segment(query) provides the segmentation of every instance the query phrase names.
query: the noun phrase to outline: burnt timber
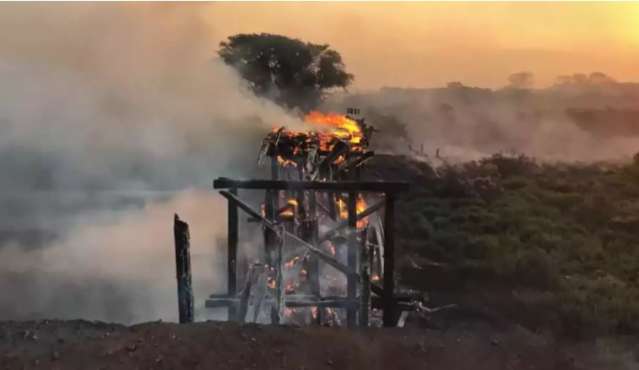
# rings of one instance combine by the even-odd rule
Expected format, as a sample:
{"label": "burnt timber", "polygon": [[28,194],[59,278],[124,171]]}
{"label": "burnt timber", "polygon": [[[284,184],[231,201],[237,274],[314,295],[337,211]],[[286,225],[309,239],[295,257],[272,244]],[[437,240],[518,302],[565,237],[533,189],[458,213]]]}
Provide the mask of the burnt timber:
{"label": "burnt timber", "polygon": [[[370,288],[374,294],[382,292],[375,297],[368,298],[369,293],[358,299],[355,295],[357,281],[351,279],[358,279],[362,284],[362,275],[355,273],[346,266],[339,266],[339,270],[351,275],[347,298],[342,297],[324,298],[318,297],[302,299],[292,297],[285,302],[285,307],[303,307],[307,306],[347,308],[351,318],[348,322],[354,327],[357,308],[361,313],[369,311],[362,307],[363,302],[372,300],[376,302],[374,307],[383,308],[383,321],[385,326],[395,326],[397,319],[397,301],[394,296],[394,248],[393,223],[394,201],[397,193],[408,190],[409,184],[400,182],[365,182],[349,181],[339,182],[263,180],[236,180],[225,178],[218,178],[213,183],[214,189],[230,189],[230,191],[223,190],[219,192],[228,199],[229,210],[238,208],[264,223],[270,229],[276,229],[275,222],[264,217],[237,198],[238,189],[264,190],[268,191],[287,190],[305,190],[321,192],[348,192],[354,195],[365,191],[384,194],[383,200],[372,206],[368,212],[356,215],[352,213],[354,208],[349,200],[349,217],[345,225],[339,223],[335,229],[354,225],[359,219],[384,207],[385,232],[383,285],[381,289]],[[229,212],[228,226],[229,234],[229,249],[228,272],[229,290],[227,295],[212,295],[206,302],[206,307],[229,307],[231,319],[241,319],[232,316],[241,302],[235,289],[237,278],[236,273],[237,231],[239,219],[237,211]],[[359,325],[368,325],[368,320],[360,316]],[[325,261],[331,257],[325,256],[319,260]],[[369,279],[363,286],[371,286]],[[353,256],[349,256],[352,262]]]}
{"label": "burnt timber", "polygon": [[[334,114],[324,115],[314,112],[321,127],[330,126],[332,131],[291,132],[284,127],[274,130],[264,138],[258,158],[259,165],[269,158],[271,179],[238,180],[222,177],[215,179],[212,185],[228,202],[228,255],[227,264],[228,284],[226,294],[213,294],[206,302],[206,308],[227,307],[229,320],[258,322],[262,306],[270,306],[270,323],[291,322],[291,312],[301,315],[304,323],[318,324],[341,325],[344,319],[346,327],[369,326],[372,315],[382,314],[381,320],[376,320],[374,325],[396,326],[399,312],[405,309],[395,295],[394,276],[394,199],[410,188],[406,182],[359,182],[361,166],[375,154],[367,149],[374,129],[362,119]],[[263,231],[263,248],[254,262],[238,261],[240,211],[247,213],[249,222],[261,223]],[[240,190],[263,191],[265,201],[258,207],[241,198]],[[322,272],[325,264],[334,268]],[[335,273],[344,275],[342,281]]]}

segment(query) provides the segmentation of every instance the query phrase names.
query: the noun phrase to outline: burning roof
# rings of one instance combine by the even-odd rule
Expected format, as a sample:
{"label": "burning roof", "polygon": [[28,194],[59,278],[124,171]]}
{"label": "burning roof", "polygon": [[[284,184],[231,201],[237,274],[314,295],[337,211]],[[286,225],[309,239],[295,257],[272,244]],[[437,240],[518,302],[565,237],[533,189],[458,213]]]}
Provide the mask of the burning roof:
{"label": "burning roof", "polygon": [[351,116],[334,113],[324,113],[313,111],[305,116],[304,121],[315,128],[314,130],[302,131],[294,131],[282,126],[274,128],[264,139],[260,153],[259,161],[261,162],[265,156],[276,158],[281,166],[297,167],[302,166],[306,171],[311,179],[332,177],[327,175],[326,170],[331,170],[345,173],[349,170],[360,165],[373,154],[368,149],[370,138],[375,129],[371,126],[366,124],[364,119],[357,119]]}

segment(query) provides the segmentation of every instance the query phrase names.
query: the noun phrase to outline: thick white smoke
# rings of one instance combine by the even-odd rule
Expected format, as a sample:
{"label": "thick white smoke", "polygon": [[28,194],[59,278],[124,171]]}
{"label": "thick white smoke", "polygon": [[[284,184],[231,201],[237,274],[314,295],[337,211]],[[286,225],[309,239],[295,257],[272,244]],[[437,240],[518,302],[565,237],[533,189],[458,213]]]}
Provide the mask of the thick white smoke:
{"label": "thick white smoke", "polygon": [[215,176],[244,176],[254,171],[261,136],[275,123],[294,125],[297,120],[272,103],[253,97],[233,70],[214,59],[220,35],[200,18],[197,7],[186,8],[168,5],[1,4],[0,9],[0,207],[0,278],[5,292],[0,300],[0,314],[4,318],[55,317],[98,319],[125,322],[177,318],[172,224],[174,211],[191,224],[196,295],[202,299],[221,282],[212,272],[225,222],[224,205],[209,187]]}

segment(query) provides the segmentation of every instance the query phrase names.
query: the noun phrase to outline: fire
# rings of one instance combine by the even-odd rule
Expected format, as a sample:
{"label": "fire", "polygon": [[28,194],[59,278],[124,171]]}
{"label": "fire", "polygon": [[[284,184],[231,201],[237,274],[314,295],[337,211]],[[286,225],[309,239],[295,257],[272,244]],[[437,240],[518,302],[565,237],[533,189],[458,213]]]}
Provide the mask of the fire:
{"label": "fire", "polygon": [[[365,211],[367,207],[367,203],[361,195],[359,195],[356,202],[356,212],[358,215]],[[363,228],[368,225],[368,221],[366,217],[357,221],[357,228]]]}
{"label": "fire", "polygon": [[[338,198],[336,202],[337,209],[339,213],[339,217],[344,220],[348,218],[348,209],[346,203],[342,198]],[[356,214],[360,214],[366,210],[367,204],[364,198],[359,194],[356,201]],[[364,228],[368,223],[367,217],[364,218],[357,221],[357,228]]]}
{"label": "fire", "polygon": [[290,219],[294,218],[296,209],[297,209],[298,203],[297,199],[292,198],[287,200],[286,207],[280,212],[280,216],[285,219]]}
{"label": "fire", "polygon": [[363,134],[360,125],[355,121],[343,115],[334,113],[326,113],[326,114],[316,111],[312,111],[305,116],[305,121],[312,124],[328,126],[333,129],[332,134],[337,138],[348,141],[352,144],[360,144],[363,138]]}
{"label": "fire", "polygon": [[346,203],[342,198],[338,198],[336,203],[338,212],[339,212],[339,217],[344,220],[348,218],[348,211]]}

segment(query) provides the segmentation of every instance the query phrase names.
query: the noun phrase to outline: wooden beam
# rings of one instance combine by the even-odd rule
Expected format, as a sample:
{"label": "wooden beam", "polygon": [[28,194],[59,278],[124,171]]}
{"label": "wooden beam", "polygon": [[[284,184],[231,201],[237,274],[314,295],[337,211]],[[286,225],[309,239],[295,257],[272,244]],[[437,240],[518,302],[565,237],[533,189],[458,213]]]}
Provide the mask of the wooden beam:
{"label": "wooden beam", "polygon": [[370,264],[369,247],[367,242],[368,236],[368,228],[366,227],[361,231],[360,240],[361,238],[360,247],[360,267],[359,271],[361,279],[360,290],[359,317],[359,327],[368,327],[369,323],[370,292]]}
{"label": "wooden beam", "polygon": [[213,189],[226,189],[230,188],[247,189],[252,189],[293,190],[314,190],[330,192],[363,192],[394,193],[403,192],[409,190],[409,184],[402,182],[371,182],[349,181],[295,181],[273,180],[235,180],[223,177],[213,180]]}
{"label": "wooden beam", "polygon": [[352,309],[357,307],[358,302],[343,298],[338,298],[330,300],[329,299],[316,301],[286,301],[285,304],[286,307],[294,308],[301,307],[308,307],[327,308],[329,307],[334,308],[343,308]]}
{"label": "wooden beam", "polygon": [[193,322],[194,311],[193,310],[193,299],[191,271],[190,252],[190,237],[188,224],[180,220],[178,215],[174,214],[174,233],[176,260],[176,271],[177,285],[178,301],[179,323],[188,323]]}
{"label": "wooden beam", "polygon": [[[349,269],[357,270],[358,255],[357,234],[353,232],[349,236],[347,245],[347,265]],[[356,211],[357,193],[351,192],[348,196],[347,202],[348,220],[348,226],[353,230],[357,230],[357,215]],[[347,279],[347,296],[349,301],[356,301],[358,280],[350,275]],[[357,323],[357,307],[349,307],[347,310],[347,326],[350,328],[354,328]]]}
{"label": "wooden beam", "polygon": [[251,207],[235,196],[227,191],[220,191],[220,194],[231,201],[236,203],[238,207],[250,215],[261,220],[264,226],[276,232],[280,232],[293,239],[305,247],[311,252],[317,256],[322,260],[348,276],[351,275],[359,279],[359,275],[353,270],[342,264],[316,247],[306,242],[297,236],[276,226],[272,221],[264,217],[259,213],[252,209]]}
{"label": "wooden beam", "polygon": [[[227,251],[227,292],[229,296],[234,296],[237,292],[237,251],[239,235],[238,214],[237,205],[229,201],[227,211],[228,242]],[[237,319],[236,315],[237,311],[235,306],[229,306],[228,315],[228,320],[235,320]],[[236,196],[238,195],[237,188],[230,188],[230,193]]]}
{"label": "wooden beam", "polygon": [[[306,295],[286,295],[284,298],[284,303],[286,307],[313,307],[315,306],[319,308],[332,307],[336,308],[357,307],[357,301],[350,301],[343,297],[318,297]],[[233,305],[239,305],[241,299],[228,297],[219,296],[214,298],[207,299],[205,302],[205,307],[212,308],[227,307]],[[263,299],[264,303],[271,304],[275,301],[270,297]]]}
{"label": "wooden beam", "polygon": [[395,263],[394,254],[394,196],[387,193],[384,222],[384,264],[383,287],[383,325],[386,327],[394,327],[396,324],[394,290],[394,267]]}

